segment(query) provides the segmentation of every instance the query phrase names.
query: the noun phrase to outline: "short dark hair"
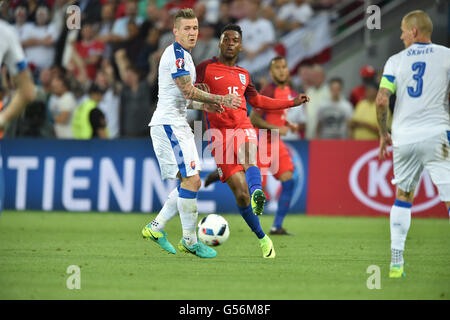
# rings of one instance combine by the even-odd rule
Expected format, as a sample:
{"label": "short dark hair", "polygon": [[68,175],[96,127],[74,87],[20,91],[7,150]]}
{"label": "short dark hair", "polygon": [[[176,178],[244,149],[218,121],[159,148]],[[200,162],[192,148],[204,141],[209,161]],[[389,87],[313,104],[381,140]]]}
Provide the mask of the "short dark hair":
{"label": "short dark hair", "polygon": [[52,82],[54,80],[60,81],[64,87],[68,90],[72,89],[71,88],[71,83],[69,79],[63,75],[56,75],[52,78]]}
{"label": "short dark hair", "polygon": [[20,1],[16,6],[14,10],[15,10],[20,7],[22,7],[26,9],[28,13],[29,7],[26,1]]}
{"label": "short dark hair", "polygon": [[273,58],[272,58],[269,65],[272,66],[273,63],[280,60],[286,60],[286,58],[282,56],[277,56]]}
{"label": "short dark hair", "polygon": [[93,83],[89,88],[88,93],[91,94],[97,93],[104,94],[105,90],[95,83]]}
{"label": "short dark hair", "polygon": [[376,90],[378,90],[379,84],[374,80],[370,80],[372,81],[368,81],[364,82],[364,87],[368,88],[372,88]]}
{"label": "short dark hair", "polygon": [[338,77],[334,77],[330,79],[329,82],[330,86],[333,82],[335,82],[339,83],[342,88],[344,83],[342,78]]}
{"label": "short dark hair", "polygon": [[239,33],[241,38],[242,38],[242,30],[240,26],[236,24],[230,24],[232,23],[228,24],[221,30],[221,34],[222,34],[226,31],[230,30],[235,31]]}

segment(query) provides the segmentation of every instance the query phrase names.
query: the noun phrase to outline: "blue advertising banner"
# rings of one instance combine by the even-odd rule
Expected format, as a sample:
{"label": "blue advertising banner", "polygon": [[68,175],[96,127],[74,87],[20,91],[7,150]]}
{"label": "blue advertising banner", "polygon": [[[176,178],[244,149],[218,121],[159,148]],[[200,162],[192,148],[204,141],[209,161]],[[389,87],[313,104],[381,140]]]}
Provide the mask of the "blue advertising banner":
{"label": "blue advertising banner", "polygon": [[[150,139],[89,140],[85,141],[72,140],[23,139],[5,140],[0,141],[2,156],[2,166],[4,177],[4,209],[27,210],[41,210],[143,212],[154,212],[159,210],[169,194],[178,183],[173,180],[162,181],[158,163],[154,153]],[[205,188],[201,188],[198,194],[198,209],[200,213],[237,213],[234,197],[226,184],[219,182]],[[292,153],[296,169],[296,185],[290,212],[301,213],[306,212],[306,194],[308,158],[308,142],[299,141],[288,144]],[[276,208],[276,200],[280,185],[273,177],[268,177],[267,192],[270,196],[265,212],[274,212]],[[208,155],[202,158],[202,181],[211,172],[216,169],[214,159]]]}

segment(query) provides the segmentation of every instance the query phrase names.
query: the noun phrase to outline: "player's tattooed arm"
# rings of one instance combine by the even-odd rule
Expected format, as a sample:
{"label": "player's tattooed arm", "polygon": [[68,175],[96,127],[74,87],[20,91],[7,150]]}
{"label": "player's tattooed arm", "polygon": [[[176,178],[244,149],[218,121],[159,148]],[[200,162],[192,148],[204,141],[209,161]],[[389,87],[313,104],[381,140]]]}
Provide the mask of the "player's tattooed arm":
{"label": "player's tattooed arm", "polygon": [[389,133],[387,125],[388,117],[389,99],[392,93],[389,89],[381,87],[378,92],[376,99],[377,121],[378,121],[380,138],[379,157],[382,161],[389,155],[389,151],[387,149],[388,145],[392,144],[391,137]]}
{"label": "player's tattooed arm", "polygon": [[188,75],[175,78],[174,80],[180,90],[183,94],[186,99],[190,99],[196,101],[222,105],[228,108],[237,109],[241,104],[241,98],[236,95],[219,95],[211,94],[207,92],[200,90],[192,85],[191,77]]}
{"label": "player's tattooed arm", "polygon": [[[210,113],[219,113],[219,114],[225,111],[223,107],[221,105],[217,104],[210,104],[196,101],[190,100],[190,104],[188,105],[188,109],[203,110]],[[208,93],[210,92],[209,86],[207,84],[203,83],[198,83],[194,85],[198,89]]]}
{"label": "player's tattooed arm", "polygon": [[389,89],[383,87],[379,89],[376,99],[376,103],[377,117],[380,133],[381,136],[384,136],[388,134],[388,126],[387,128],[388,117],[389,99],[392,93]]}

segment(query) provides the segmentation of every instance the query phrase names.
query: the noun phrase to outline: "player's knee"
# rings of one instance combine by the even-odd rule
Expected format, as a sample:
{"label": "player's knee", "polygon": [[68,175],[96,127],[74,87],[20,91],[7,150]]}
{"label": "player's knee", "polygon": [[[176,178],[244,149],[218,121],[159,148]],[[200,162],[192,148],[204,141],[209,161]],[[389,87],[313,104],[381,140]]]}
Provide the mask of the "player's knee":
{"label": "player's knee", "polygon": [[185,188],[191,191],[197,192],[200,189],[201,185],[201,180],[198,174],[195,175],[190,177],[188,177],[183,179],[181,185],[182,188]]}
{"label": "player's knee", "polygon": [[236,193],[236,198],[237,204],[241,207],[245,207],[249,205],[250,203],[250,196],[248,190],[242,189],[243,190],[238,190]]}
{"label": "player's knee", "polygon": [[280,175],[279,180],[281,182],[289,181],[289,180],[293,179],[293,172],[291,171],[288,171],[284,172],[284,173]]}
{"label": "player's knee", "polygon": [[196,190],[197,192],[201,187],[201,180],[199,176],[200,175],[195,175],[197,176],[194,176],[193,182],[193,186]]}
{"label": "player's knee", "polygon": [[397,194],[396,199],[400,200],[401,201],[409,202],[413,202],[414,198],[414,190],[406,191],[404,191],[398,188],[397,190]]}

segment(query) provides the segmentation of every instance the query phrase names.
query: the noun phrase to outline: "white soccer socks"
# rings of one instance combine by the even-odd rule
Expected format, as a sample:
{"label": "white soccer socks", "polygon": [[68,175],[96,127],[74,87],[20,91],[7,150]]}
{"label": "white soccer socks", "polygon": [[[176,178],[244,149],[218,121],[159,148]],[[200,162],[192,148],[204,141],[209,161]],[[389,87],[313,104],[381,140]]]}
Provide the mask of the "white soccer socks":
{"label": "white soccer socks", "polygon": [[408,231],[410,227],[411,221],[411,209],[412,203],[398,200],[395,200],[395,202],[391,209],[390,214],[390,221],[391,243],[391,264],[404,264],[403,256],[403,252],[405,247],[405,243]]}
{"label": "white soccer socks", "polygon": [[198,214],[197,209],[197,193],[186,189],[180,188],[179,193],[177,200],[177,205],[180,216],[183,232],[183,236],[184,240],[189,247],[197,243],[196,227]]}
{"label": "white soccer socks", "polygon": [[167,201],[165,202],[163,207],[151,224],[153,230],[159,232],[165,229],[166,224],[178,213],[177,201],[179,193],[176,187],[169,195]]}

